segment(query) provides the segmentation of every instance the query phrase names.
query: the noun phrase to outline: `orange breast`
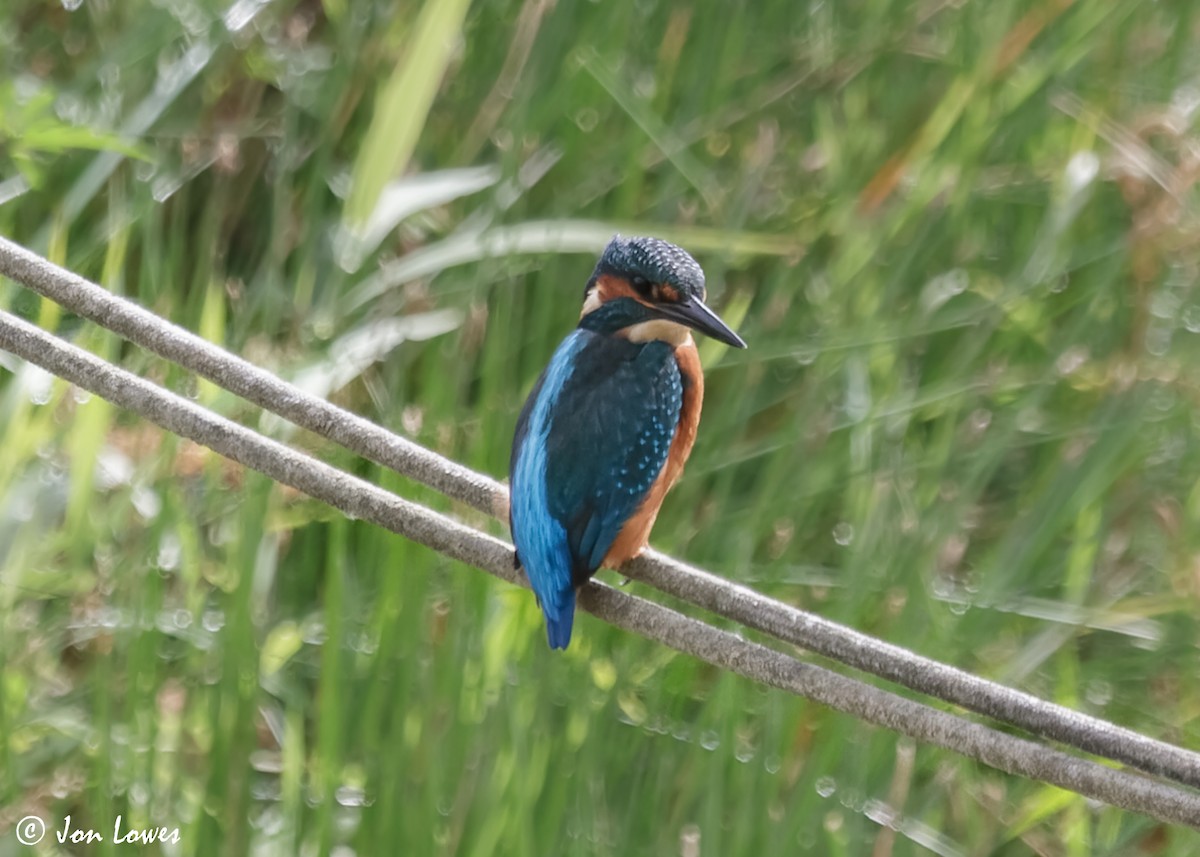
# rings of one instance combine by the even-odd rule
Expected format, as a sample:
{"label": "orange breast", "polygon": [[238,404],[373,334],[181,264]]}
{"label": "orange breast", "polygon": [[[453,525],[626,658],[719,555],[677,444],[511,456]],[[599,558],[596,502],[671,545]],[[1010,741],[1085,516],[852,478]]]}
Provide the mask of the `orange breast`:
{"label": "orange breast", "polygon": [[666,494],[679,478],[692,449],[696,437],[703,400],[703,374],[694,342],[690,336],[674,350],[683,381],[683,396],[679,423],[664,465],[642,504],[624,525],[604,559],[602,567],[616,568],[628,560],[640,554],[646,547],[649,535]]}

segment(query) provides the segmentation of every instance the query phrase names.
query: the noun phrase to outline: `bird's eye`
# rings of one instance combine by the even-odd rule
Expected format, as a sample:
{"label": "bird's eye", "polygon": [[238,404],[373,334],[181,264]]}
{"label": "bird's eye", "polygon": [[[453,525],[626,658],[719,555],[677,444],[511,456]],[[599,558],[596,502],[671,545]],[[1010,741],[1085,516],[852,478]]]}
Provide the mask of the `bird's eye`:
{"label": "bird's eye", "polygon": [[635,291],[644,296],[648,295],[651,289],[651,284],[646,278],[639,275],[634,275],[630,281]]}

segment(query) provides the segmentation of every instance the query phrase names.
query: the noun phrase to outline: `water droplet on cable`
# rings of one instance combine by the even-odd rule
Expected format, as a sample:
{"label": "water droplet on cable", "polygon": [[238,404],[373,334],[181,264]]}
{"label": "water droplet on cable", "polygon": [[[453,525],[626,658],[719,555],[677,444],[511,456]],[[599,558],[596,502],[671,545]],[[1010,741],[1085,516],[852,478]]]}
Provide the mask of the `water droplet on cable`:
{"label": "water droplet on cable", "polygon": [[589,133],[597,127],[599,120],[599,114],[594,108],[584,108],[575,113],[575,121],[577,126],[585,133]]}
{"label": "water droplet on cable", "polygon": [[1191,304],[1183,313],[1182,318],[1182,322],[1186,330],[1193,333],[1200,333],[1200,304]]}
{"label": "water droplet on cable", "polygon": [[1056,367],[1060,375],[1066,376],[1072,374],[1082,366],[1089,356],[1089,350],[1084,346],[1073,346],[1062,353],[1056,361]]}
{"label": "water droplet on cable", "polygon": [[1085,690],[1085,696],[1089,703],[1095,706],[1100,707],[1106,706],[1111,702],[1113,695],[1113,688],[1110,682],[1100,680],[1094,680],[1087,683]]}

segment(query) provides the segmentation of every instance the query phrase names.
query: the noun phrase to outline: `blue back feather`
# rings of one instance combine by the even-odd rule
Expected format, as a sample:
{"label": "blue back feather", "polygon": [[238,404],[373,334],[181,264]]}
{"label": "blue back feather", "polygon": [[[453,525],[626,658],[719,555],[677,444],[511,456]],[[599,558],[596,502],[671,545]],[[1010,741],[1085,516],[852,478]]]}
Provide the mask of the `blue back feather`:
{"label": "blue back feather", "polygon": [[512,493],[511,524],[519,557],[546,616],[549,641],[552,648],[565,648],[570,639],[576,589],[596,571],[621,529],[642,502],[665,463],[678,423],[682,402],[682,380],[671,346],[660,341],[638,344],[581,328],[569,335],[558,348],[522,411],[515,436],[510,477]]}

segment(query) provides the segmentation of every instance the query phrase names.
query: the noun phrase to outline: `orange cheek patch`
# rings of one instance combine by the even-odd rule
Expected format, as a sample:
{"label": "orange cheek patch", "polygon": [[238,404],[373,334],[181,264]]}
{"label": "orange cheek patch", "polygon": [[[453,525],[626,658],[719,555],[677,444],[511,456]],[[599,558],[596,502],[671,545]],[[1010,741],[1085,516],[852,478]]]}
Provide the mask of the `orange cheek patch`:
{"label": "orange cheek patch", "polygon": [[681,297],[679,290],[671,285],[664,283],[655,287],[655,298],[661,302],[679,303]]}
{"label": "orange cheek patch", "polygon": [[623,297],[637,298],[637,296],[630,283],[624,278],[606,274],[599,277],[596,285],[599,296],[602,303]]}

